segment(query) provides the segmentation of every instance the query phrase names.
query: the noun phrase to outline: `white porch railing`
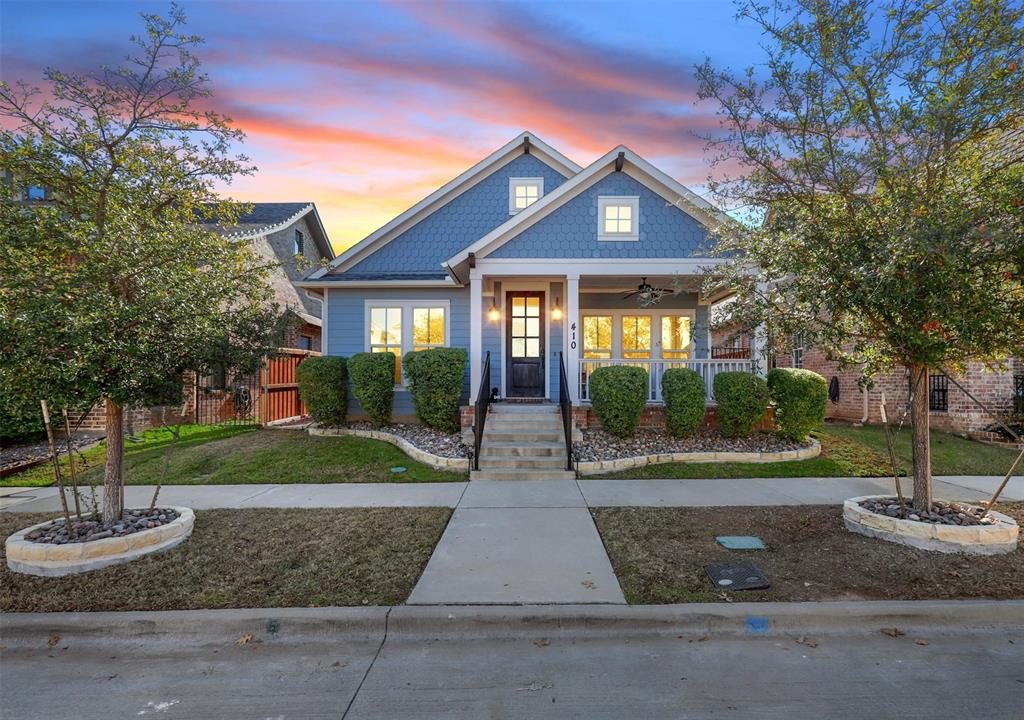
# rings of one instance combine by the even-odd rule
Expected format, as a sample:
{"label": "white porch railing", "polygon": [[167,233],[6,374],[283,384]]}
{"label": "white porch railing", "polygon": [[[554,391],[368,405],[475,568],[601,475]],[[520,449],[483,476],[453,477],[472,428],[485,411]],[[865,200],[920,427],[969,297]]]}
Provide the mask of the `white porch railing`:
{"label": "white porch railing", "polygon": [[625,365],[642,367],[648,372],[648,402],[662,402],[661,381],[665,370],[671,368],[689,368],[699,373],[705,382],[707,403],[713,404],[713,385],[715,376],[721,372],[753,372],[751,360],[733,359],[596,359],[579,358],[579,399],[583,402],[589,402],[588,381],[591,373],[599,367],[614,365]]}

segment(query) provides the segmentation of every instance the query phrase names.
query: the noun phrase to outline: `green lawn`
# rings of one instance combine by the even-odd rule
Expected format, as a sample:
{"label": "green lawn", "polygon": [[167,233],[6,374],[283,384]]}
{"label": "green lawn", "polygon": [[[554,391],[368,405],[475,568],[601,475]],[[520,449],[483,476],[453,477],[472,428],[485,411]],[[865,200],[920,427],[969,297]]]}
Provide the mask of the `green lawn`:
{"label": "green lawn", "polygon": [[[440,471],[413,460],[396,447],[380,441],[346,436],[330,437],[312,437],[301,431],[259,429],[254,427],[186,426],[178,444],[170,449],[165,484],[341,483],[348,482],[437,482],[466,480],[465,473]],[[143,443],[126,443],[126,485],[151,485],[159,482],[171,438],[169,430],[152,430],[142,434]],[[7,486],[46,485],[53,482],[52,469],[48,464],[2,479]],[[102,445],[85,452],[89,467],[79,478],[84,482],[100,482],[106,446]],[[404,473],[391,473],[393,467],[407,467]]]}
{"label": "green lawn", "polygon": [[[280,509],[209,510],[196,512],[193,536],[175,549],[85,574],[54,578],[30,576],[11,572],[0,558],[0,612],[103,611],[385,605],[404,603],[425,566],[452,513],[448,508],[306,508]],[[5,536],[25,526],[52,518],[54,513],[0,513],[0,534]]]}
{"label": "green lawn", "polygon": [[[936,475],[993,475],[1007,473],[1018,452],[978,442],[937,430],[931,430],[932,472]],[[878,453],[887,454],[884,426],[874,425],[856,427],[845,425],[827,425],[825,431],[831,435],[855,442]],[[904,466],[904,472],[909,472],[912,457],[911,444],[911,428],[905,424],[897,433],[893,427],[894,447],[897,458]]]}
{"label": "green lawn", "polygon": [[[610,473],[599,477],[613,479],[663,479],[769,477],[884,477],[892,474],[882,426],[854,426],[826,424],[813,435],[822,443],[822,455],[808,460],[767,463],[663,463]],[[993,475],[1006,473],[1016,456],[1016,452],[965,439],[948,433],[933,430],[931,434],[933,475]],[[911,462],[910,435],[909,427],[904,427],[895,437],[894,446],[902,474],[909,473]]]}

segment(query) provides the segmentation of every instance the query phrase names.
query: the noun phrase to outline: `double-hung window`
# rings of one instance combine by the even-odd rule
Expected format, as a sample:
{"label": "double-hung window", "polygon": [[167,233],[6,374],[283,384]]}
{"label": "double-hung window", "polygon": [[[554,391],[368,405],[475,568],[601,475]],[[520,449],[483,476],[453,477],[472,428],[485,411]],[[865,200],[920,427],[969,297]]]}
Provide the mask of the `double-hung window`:
{"label": "double-hung window", "polygon": [[639,196],[599,196],[598,201],[598,241],[635,241],[639,239]]}
{"label": "double-hung window", "polygon": [[622,320],[622,343],[623,357],[631,359],[649,359],[651,355],[651,315],[623,315]]}
{"label": "double-hung window", "polygon": [[593,359],[612,359],[612,349],[613,345],[612,334],[612,316],[584,316],[583,321],[583,357]]}
{"label": "double-hung window", "polygon": [[367,329],[366,349],[371,352],[390,352],[395,355],[395,385],[402,384],[402,357],[407,352],[447,346],[449,338],[449,305],[447,301],[373,301],[367,300],[366,305]]}
{"label": "double-hung window", "polygon": [[803,368],[805,347],[805,340],[802,333],[797,333],[792,340],[792,368]]}
{"label": "double-hung window", "polygon": [[515,214],[527,208],[542,197],[544,193],[544,177],[538,177],[526,178],[514,177],[509,179],[509,214]]}
{"label": "double-hung window", "polygon": [[664,315],[661,319],[661,357],[665,359],[689,359],[691,338],[691,318],[683,315]]}

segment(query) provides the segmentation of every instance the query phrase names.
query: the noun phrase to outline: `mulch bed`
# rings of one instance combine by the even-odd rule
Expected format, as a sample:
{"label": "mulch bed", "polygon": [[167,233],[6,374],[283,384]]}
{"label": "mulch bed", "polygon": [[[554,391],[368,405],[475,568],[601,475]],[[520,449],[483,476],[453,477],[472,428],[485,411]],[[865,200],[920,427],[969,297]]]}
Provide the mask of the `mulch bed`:
{"label": "mulch bed", "polygon": [[[851,533],[844,528],[840,506],[801,506],[787,507],[644,508],[599,508],[592,511],[614,569],[629,602],[650,604],[687,602],[964,599],[1024,599],[1024,549],[998,556],[966,556],[924,551]],[[708,563],[753,561],[771,581],[771,590],[727,593],[712,586],[703,568]],[[752,535],[760,537],[768,548],[763,551],[730,551],[715,542],[718,535]],[[994,508],[1024,524],[1024,502],[1006,502]]]}
{"label": "mulch bed", "polygon": [[702,428],[692,435],[682,438],[675,438],[663,430],[639,429],[632,437],[620,438],[600,428],[582,429],[583,440],[574,444],[574,452],[580,461],[596,461],[648,455],[682,452],[776,452],[802,449],[808,446],[788,440],[767,432],[756,432],[746,438],[725,438],[717,428]]}
{"label": "mulch bed", "polygon": [[63,544],[87,542],[113,537],[125,536],[171,523],[179,517],[177,511],[171,508],[136,509],[126,509],[123,518],[105,524],[100,520],[93,520],[83,514],[82,520],[77,519],[72,513],[70,531],[66,530],[64,518],[55,519],[26,535],[25,539],[32,542],[54,544]]}
{"label": "mulch bed", "polygon": [[[45,578],[13,573],[0,562],[0,611],[12,612],[103,611],[385,605],[405,602],[442,533],[452,511],[445,508],[336,508],[328,509],[257,509],[197,511],[192,537],[174,549],[89,573],[59,578]],[[0,537],[52,518],[54,513],[0,513]]]}
{"label": "mulch bed", "polygon": [[396,423],[377,428],[367,422],[352,422],[345,426],[354,429],[383,431],[403,438],[419,449],[441,457],[458,458],[469,458],[469,450],[462,442],[461,434],[457,433],[451,434],[442,432],[424,425]]}

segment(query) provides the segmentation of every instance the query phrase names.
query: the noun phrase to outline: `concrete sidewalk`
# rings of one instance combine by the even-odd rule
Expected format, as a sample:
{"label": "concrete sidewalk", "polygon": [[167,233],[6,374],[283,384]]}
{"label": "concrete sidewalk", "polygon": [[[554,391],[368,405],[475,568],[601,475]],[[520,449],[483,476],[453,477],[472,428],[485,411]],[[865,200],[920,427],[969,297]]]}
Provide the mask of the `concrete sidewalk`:
{"label": "concrete sidewalk", "polygon": [[[885,478],[744,478],[738,479],[636,480],[605,480],[601,479],[432,483],[359,483],[243,485],[166,485],[160,493],[161,502],[200,509],[258,507],[398,507],[430,506],[456,508],[515,507],[543,508],[617,506],[726,506],[836,504],[852,496],[893,493],[893,480]],[[1002,478],[997,476],[946,476],[934,478],[935,495],[940,498],[972,501],[987,500]],[[39,488],[0,488],[0,511],[51,512],[60,510],[56,487]],[[149,504],[154,489],[148,485],[126,487],[127,505]],[[1024,477],[1012,477],[1000,498],[1007,501],[1024,500]],[[910,493],[912,481],[903,479],[903,489]]]}

